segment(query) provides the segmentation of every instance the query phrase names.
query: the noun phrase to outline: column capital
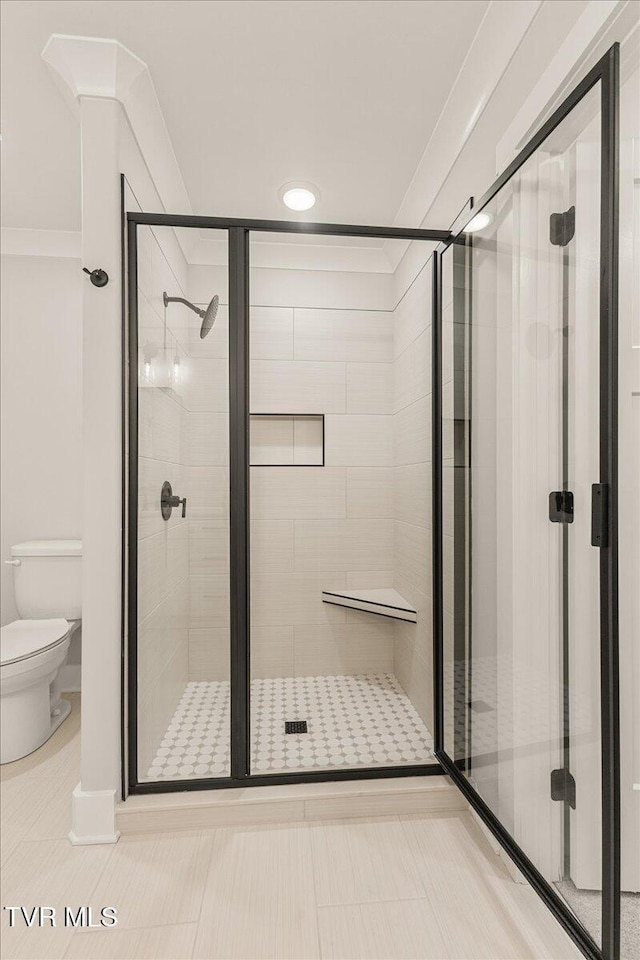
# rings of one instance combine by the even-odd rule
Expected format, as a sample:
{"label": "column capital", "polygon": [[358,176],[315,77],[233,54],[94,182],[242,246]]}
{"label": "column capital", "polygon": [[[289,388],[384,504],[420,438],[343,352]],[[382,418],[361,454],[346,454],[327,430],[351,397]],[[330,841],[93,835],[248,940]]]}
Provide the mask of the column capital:
{"label": "column capital", "polygon": [[42,52],[42,57],[57,78],[76,101],[82,97],[94,97],[115,99],[123,103],[127,98],[135,81],[149,69],[144,62],[116,40],[52,34]]}

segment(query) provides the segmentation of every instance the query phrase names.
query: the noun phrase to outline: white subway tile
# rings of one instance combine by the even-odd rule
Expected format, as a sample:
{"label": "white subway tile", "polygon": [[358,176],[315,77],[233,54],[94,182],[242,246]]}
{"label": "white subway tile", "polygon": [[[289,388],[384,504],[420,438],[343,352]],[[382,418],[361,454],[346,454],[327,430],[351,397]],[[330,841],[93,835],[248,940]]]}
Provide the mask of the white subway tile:
{"label": "white subway tile", "polygon": [[192,520],[208,518],[213,519],[224,519],[229,517],[229,472],[227,467],[219,466],[193,466],[187,468],[188,490],[187,517]]}
{"label": "white subway tile", "polygon": [[230,677],[230,634],[229,627],[209,627],[207,628],[190,628],[189,633],[188,645],[189,657],[189,681],[228,681]]}
{"label": "white subway tile", "polygon": [[346,588],[351,589],[360,587],[373,589],[382,588],[386,588],[393,585],[394,576],[392,567],[387,570],[364,570],[348,571],[346,575]]}
{"label": "white subway tile", "polygon": [[321,597],[323,590],[344,587],[344,574],[329,573],[317,574],[288,573],[279,575],[257,575],[252,578],[251,591],[251,601],[252,623],[259,625],[282,625],[345,622],[345,610],[336,606],[323,603]]}
{"label": "white subway tile", "polygon": [[186,429],[186,412],[176,400],[160,389],[152,389],[151,452],[153,459],[174,463],[185,463],[187,458]]}
{"label": "white subway tile", "polygon": [[431,461],[431,397],[424,397],[401,410],[394,416],[394,460],[397,465],[427,461]]}
{"label": "white subway tile", "polygon": [[185,414],[188,440],[188,453],[186,461],[192,466],[201,466],[212,465],[223,466],[229,463],[229,419],[227,413],[207,413],[189,412]]}
{"label": "white subway tile", "polygon": [[294,625],[265,626],[252,623],[251,632],[251,679],[257,679],[294,676]]}
{"label": "white subway tile", "polygon": [[327,416],[325,423],[326,464],[330,466],[391,466],[393,462],[393,418],[385,415],[344,415],[342,416]]}
{"label": "white subway tile", "polygon": [[229,408],[228,361],[221,359],[191,359],[190,364],[190,378],[187,390],[187,408],[193,411],[227,413]]}
{"label": "white subway tile", "polygon": [[341,360],[379,362],[391,361],[393,342],[393,314],[388,312],[311,309],[296,309],[294,315],[294,355],[297,360],[323,360],[330,361]]}
{"label": "white subway tile", "polygon": [[201,628],[215,628],[228,627],[230,622],[230,597],[229,578],[226,574],[201,577],[191,577],[190,594],[190,629]]}
{"label": "white subway tile", "polygon": [[325,467],[281,467],[257,467],[251,469],[251,516],[256,519],[294,519],[312,517],[327,519],[346,516],[346,477],[344,469]]}
{"label": "white subway tile", "polygon": [[251,413],[303,413],[312,414],[344,412],[346,407],[346,372],[344,363],[335,363],[304,361],[252,360],[251,365]]}
{"label": "white subway tile", "polygon": [[431,463],[424,462],[420,463],[398,465],[394,469],[394,515],[396,519],[423,527],[431,527],[432,505],[432,470]]}
{"label": "white subway tile", "polygon": [[[187,581],[188,573],[188,524],[182,523],[172,527],[167,527],[161,532],[138,542],[138,622],[143,621],[161,601],[182,581]],[[188,589],[188,581],[184,588]]]}
{"label": "white subway tile", "polygon": [[389,518],[394,516],[394,470],[390,467],[347,467],[347,517],[352,518]]}
{"label": "white subway tile", "polygon": [[251,524],[251,569],[252,575],[267,574],[294,571],[294,520],[262,520],[252,519]]}
{"label": "white subway tile", "polygon": [[204,576],[228,574],[229,570],[229,520],[220,520],[218,521],[210,521],[210,530],[211,536],[205,537],[200,536],[194,537],[193,530],[199,521],[190,521],[190,575],[195,576]]}
{"label": "white subway tile", "polygon": [[397,577],[405,579],[414,585],[418,589],[425,593],[430,589],[432,564],[431,549],[431,536],[425,528],[400,521],[395,521],[395,572]]}
{"label": "white subway tile", "polygon": [[431,326],[416,338],[394,362],[394,412],[398,411],[422,397],[431,394]]}
{"label": "white subway tile", "polygon": [[179,583],[139,625],[137,635],[138,657],[138,688],[141,697],[145,697],[151,691],[161,672],[165,669],[175,653],[176,647],[186,642],[189,623],[189,594],[183,583]]}
{"label": "white subway tile", "polygon": [[371,521],[367,520],[346,519],[342,520],[295,520],[295,568],[297,572],[325,570],[330,572],[362,569],[366,566],[370,569],[388,569],[392,564],[394,536],[394,521],[389,519]]}
{"label": "white subway tile", "polygon": [[428,263],[421,271],[398,304],[394,313],[394,357],[400,356],[432,322],[432,313],[431,286],[432,282],[430,265]]}
{"label": "white subway tile", "polygon": [[274,359],[293,360],[294,329],[293,308],[283,307],[250,306],[250,356],[254,359]]}
{"label": "white subway tile", "polygon": [[394,364],[388,363],[363,363],[347,363],[346,374],[347,403],[346,408],[347,413],[360,414],[392,414]]}
{"label": "white subway tile", "polygon": [[353,674],[374,674],[391,672],[393,667],[393,625],[378,621],[371,617],[371,624],[313,624],[295,627],[294,668],[295,676],[307,676]]}

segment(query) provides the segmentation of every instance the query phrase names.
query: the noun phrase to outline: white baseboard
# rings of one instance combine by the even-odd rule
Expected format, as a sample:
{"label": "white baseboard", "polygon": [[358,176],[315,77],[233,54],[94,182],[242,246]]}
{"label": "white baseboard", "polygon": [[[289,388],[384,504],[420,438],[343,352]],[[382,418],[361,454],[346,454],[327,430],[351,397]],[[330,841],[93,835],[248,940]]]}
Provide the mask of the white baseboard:
{"label": "white baseboard", "polygon": [[76,692],[80,692],[81,686],[81,664],[65,664],[61,669],[60,674],[61,692],[65,693]]}
{"label": "white baseboard", "polygon": [[119,839],[120,835],[118,831],[115,835],[89,835],[82,837],[78,837],[72,829],[68,834],[68,838],[73,845],[88,845],[114,843]]}
{"label": "white baseboard", "polygon": [[70,841],[74,845],[85,845],[103,843],[116,843],[120,835],[116,823],[116,790],[84,791],[79,783],[72,793],[72,826],[68,836]]}

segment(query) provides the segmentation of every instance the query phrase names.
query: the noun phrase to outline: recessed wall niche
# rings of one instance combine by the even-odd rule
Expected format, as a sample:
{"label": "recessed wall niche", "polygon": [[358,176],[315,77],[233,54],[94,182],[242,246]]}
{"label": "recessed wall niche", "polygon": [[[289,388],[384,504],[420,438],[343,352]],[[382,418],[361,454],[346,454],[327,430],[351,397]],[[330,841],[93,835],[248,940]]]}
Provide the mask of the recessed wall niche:
{"label": "recessed wall niche", "polygon": [[250,414],[250,466],[324,466],[324,414]]}

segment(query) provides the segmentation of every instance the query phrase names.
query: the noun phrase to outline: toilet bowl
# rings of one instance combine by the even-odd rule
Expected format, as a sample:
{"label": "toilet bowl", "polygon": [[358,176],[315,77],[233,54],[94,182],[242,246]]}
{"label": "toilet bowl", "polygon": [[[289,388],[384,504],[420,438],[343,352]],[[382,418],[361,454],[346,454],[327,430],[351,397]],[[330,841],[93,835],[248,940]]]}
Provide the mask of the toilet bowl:
{"label": "toilet bowl", "polygon": [[18,612],[23,618],[0,628],[0,763],[5,764],[30,754],[46,742],[70,713],[71,705],[61,697],[60,672],[66,660],[72,635],[80,624],[80,596],[81,543],[77,541],[31,541],[12,546],[12,560],[6,561],[14,566],[14,585]]}
{"label": "toilet bowl", "polygon": [[69,702],[61,698],[58,679],[60,670],[66,660],[71,636],[77,625],[77,621],[69,622],[63,619],[16,621],[0,629],[0,763],[4,764],[20,758],[34,751],[46,741],[69,714],[71,709]]}

